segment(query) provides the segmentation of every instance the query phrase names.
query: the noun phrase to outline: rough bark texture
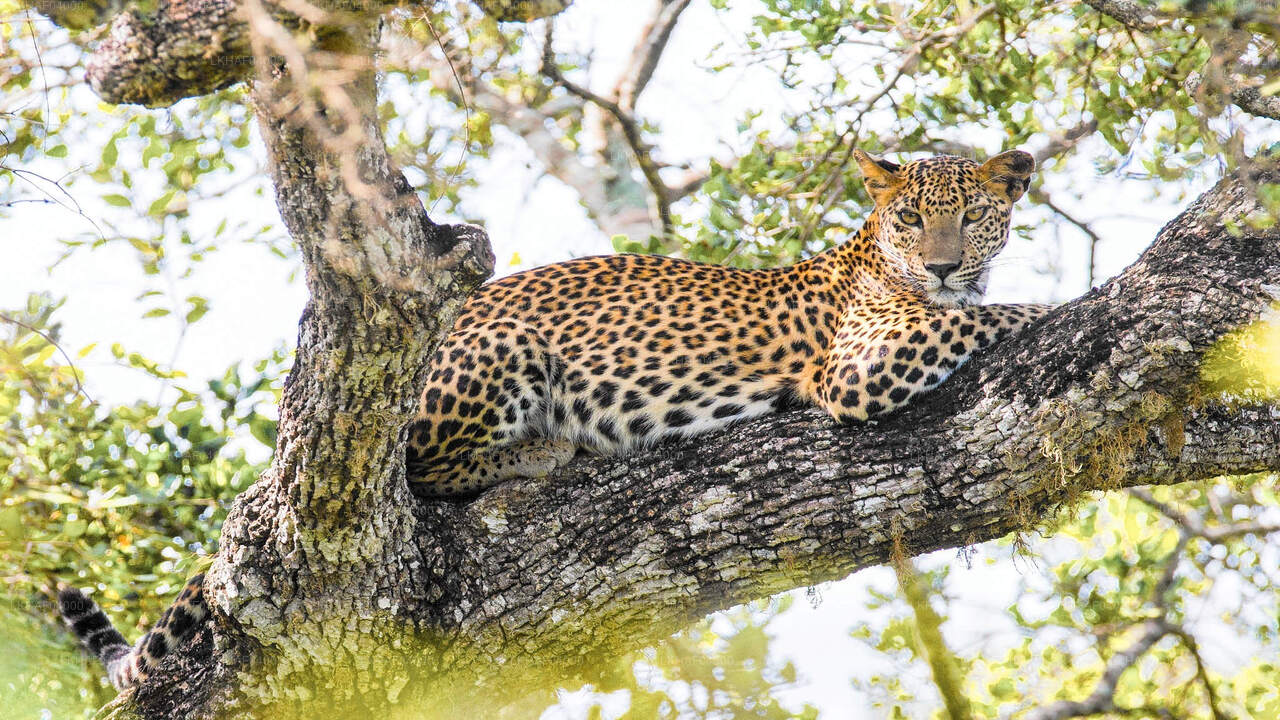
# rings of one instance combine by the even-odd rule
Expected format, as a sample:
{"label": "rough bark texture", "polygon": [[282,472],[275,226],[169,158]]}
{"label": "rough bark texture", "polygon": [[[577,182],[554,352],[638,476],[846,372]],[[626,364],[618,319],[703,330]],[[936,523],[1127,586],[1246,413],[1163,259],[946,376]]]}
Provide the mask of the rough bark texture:
{"label": "rough bark texture", "polygon": [[151,12],[144,12],[132,5],[112,19],[109,34],[97,47],[86,65],[86,76],[95,91],[107,102],[122,104],[139,104],[151,107],[166,107],[183,98],[205,94],[227,87],[248,77],[254,66],[243,21],[238,15],[238,4],[232,0],[160,0]]}
{"label": "rough bark texture", "polygon": [[[314,697],[343,708],[378,706],[388,700],[450,714],[515,703],[543,682],[586,676],[622,649],[658,640],[706,612],[779,591],[836,578],[889,559],[896,541],[913,553],[966,545],[1032,526],[1049,511],[1088,490],[1188,480],[1280,468],[1280,407],[1233,407],[1202,397],[1198,371],[1205,351],[1227,331],[1274,311],[1280,275],[1280,231],[1252,229],[1245,219],[1259,213],[1255,183],[1280,181],[1273,169],[1224,181],[1166,227],[1144,256],[1115,280],[1058,310],[1028,332],[979,356],[925,401],[876,425],[836,426],[815,410],[795,410],[710,436],[623,458],[580,458],[554,478],[506,485],[470,503],[416,502],[403,480],[396,454],[426,352],[445,324],[427,308],[450,310],[457,294],[479,276],[439,269],[416,291],[389,291],[377,279],[331,258],[389,256],[406,263],[446,251],[415,203],[374,240],[351,224],[327,230],[344,199],[327,157],[285,119],[264,117],[284,216],[303,247],[314,299],[302,324],[298,362],[283,399],[280,448],[273,470],[237,501],[213,575],[215,629],[115,709],[148,717],[184,717],[254,708],[255,717]],[[393,174],[372,144],[364,149],[366,174]]]}
{"label": "rough bark texture", "polygon": [[[254,60],[249,48],[249,29],[237,0],[158,0],[154,3],[126,3],[121,0],[22,0],[63,27],[85,29],[110,23],[109,33],[95,49],[86,66],[86,76],[95,91],[106,102],[118,104],[138,104],[150,107],[166,107],[183,99],[211,93],[252,77]],[[473,0],[484,12],[501,21],[528,21],[559,13],[569,6],[573,0]],[[329,0],[313,3],[315,11],[364,9],[377,10],[398,4],[379,0]],[[287,2],[282,7],[293,9]]]}

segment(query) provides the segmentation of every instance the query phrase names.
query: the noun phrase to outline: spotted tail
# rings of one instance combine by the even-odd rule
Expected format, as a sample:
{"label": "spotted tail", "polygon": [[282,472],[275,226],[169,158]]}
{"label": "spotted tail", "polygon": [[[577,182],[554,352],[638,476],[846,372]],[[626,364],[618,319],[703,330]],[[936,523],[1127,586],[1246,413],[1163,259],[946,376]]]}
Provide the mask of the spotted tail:
{"label": "spotted tail", "polygon": [[203,595],[203,574],[198,574],[190,579],[175,602],[167,609],[152,629],[143,636],[136,646],[130,646],[97,604],[75,588],[64,588],[59,591],[59,606],[62,617],[77,637],[105,666],[112,685],[119,691],[143,679],[161,659],[192,635],[208,615]]}

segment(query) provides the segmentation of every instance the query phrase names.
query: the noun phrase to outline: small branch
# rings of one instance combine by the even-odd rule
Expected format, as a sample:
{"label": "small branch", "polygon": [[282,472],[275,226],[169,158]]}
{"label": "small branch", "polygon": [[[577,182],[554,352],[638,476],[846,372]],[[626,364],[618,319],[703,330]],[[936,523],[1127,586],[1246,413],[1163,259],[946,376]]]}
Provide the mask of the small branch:
{"label": "small branch", "polygon": [[[937,45],[944,47],[970,31],[981,20],[996,11],[996,5],[992,3],[983,6],[964,18],[960,19],[954,24],[916,38],[911,47],[904,55],[892,77],[868,100],[864,102],[856,117],[849,122],[850,126],[858,125],[866,114],[895,87],[902,78],[914,71],[919,60],[924,51]],[[900,27],[903,38],[909,40],[913,39]]]}
{"label": "small branch", "polygon": [[1131,0],[1084,0],[1088,5],[1128,27],[1143,31],[1151,31],[1160,28],[1159,18],[1153,7]]}
{"label": "small branch", "polygon": [[1245,521],[1223,525],[1207,526],[1202,519],[1186,513],[1159,500],[1146,488],[1130,488],[1128,493],[1161,513],[1177,524],[1186,535],[1202,538],[1210,542],[1216,543],[1249,534],[1264,536],[1280,531],[1280,524],[1254,521]]}
{"label": "small branch", "polygon": [[1091,694],[1083,701],[1059,701],[1042,707],[1027,716],[1027,720],[1061,720],[1124,710],[1116,706],[1114,696],[1119,681],[1124,672],[1170,631],[1162,620],[1150,620],[1139,625],[1141,632],[1136,640],[1127,648],[1114,654],[1107,663],[1104,672]]}
{"label": "small branch", "polygon": [[1155,498],[1153,494],[1146,488],[1132,488],[1127,491],[1130,496],[1134,497],[1164,515],[1182,528],[1186,534],[1203,537],[1204,528],[1200,519],[1187,514],[1176,508]]}
{"label": "small branch", "polygon": [[1097,246],[1101,242],[1101,238],[1088,223],[1075,217],[1054,203],[1046,192],[1039,187],[1030,191],[1029,195],[1032,200],[1046,206],[1053,212],[1083,232],[1087,236],[1089,243],[1087,256],[1088,276],[1089,287],[1093,287],[1096,280],[1096,263],[1095,259]]}
{"label": "small branch", "polygon": [[669,187],[669,198],[674,202],[696,192],[709,178],[709,173],[704,170],[690,170],[673,186]]}
{"label": "small branch", "polygon": [[55,348],[63,357],[71,371],[77,392],[81,395],[92,405],[97,404],[83,388],[80,378],[81,374],[68,354],[59,343],[46,333],[28,324],[4,314],[0,314],[0,320],[22,328],[40,337]]}
{"label": "small branch", "polygon": [[603,109],[611,115],[618,124],[651,190],[664,237],[670,237],[675,229],[671,214],[671,202],[668,188],[661,179],[658,166],[652,157],[650,146],[644,143],[639,124],[633,116],[622,108],[616,101],[606,98],[572,82],[565,78],[556,64],[553,49],[553,24],[548,22],[545,34],[541,70],[542,74],[570,93]]}
{"label": "small branch", "polygon": [[[1259,87],[1243,82],[1230,82],[1223,88],[1224,94],[1230,97],[1231,102],[1250,114],[1275,120],[1280,120],[1280,96],[1268,95],[1263,95]],[[1185,81],[1184,86],[1189,95],[1196,98],[1204,87],[1204,80],[1202,75],[1198,73],[1191,73]]]}
{"label": "small branch", "polygon": [[1049,159],[1058,157],[1072,149],[1081,141],[1096,132],[1099,122],[1095,119],[1089,119],[1067,129],[1050,134],[1047,145],[1032,153],[1038,167]]}
{"label": "small branch", "polygon": [[654,15],[642,31],[626,68],[619,78],[613,93],[620,108],[628,112],[634,112],[636,100],[650,80],[681,13],[688,7],[690,0],[657,0]]}
{"label": "small branch", "polygon": [[[583,105],[580,98],[568,94],[536,105],[512,100],[500,89],[484,78],[478,78],[465,55],[456,53],[446,40],[441,45],[442,57],[425,52],[403,36],[385,39],[382,50],[389,66],[414,71],[429,70],[425,74],[434,87],[458,106],[468,105],[492,118],[492,122],[511,131],[523,141],[548,175],[560,181],[576,192],[588,215],[606,236],[648,234],[652,227],[648,212],[642,208],[621,208],[609,198],[598,167],[590,166],[551,129],[564,114],[580,112]],[[451,66],[456,70],[461,82],[455,82]]]}
{"label": "small branch", "polygon": [[1211,714],[1214,720],[1227,720],[1230,716],[1226,715],[1220,708],[1217,694],[1209,677],[1207,669],[1202,659],[1196,639],[1180,625],[1165,621],[1165,628],[1168,633],[1178,637],[1192,657],[1196,666],[1197,677],[1204,689]]}

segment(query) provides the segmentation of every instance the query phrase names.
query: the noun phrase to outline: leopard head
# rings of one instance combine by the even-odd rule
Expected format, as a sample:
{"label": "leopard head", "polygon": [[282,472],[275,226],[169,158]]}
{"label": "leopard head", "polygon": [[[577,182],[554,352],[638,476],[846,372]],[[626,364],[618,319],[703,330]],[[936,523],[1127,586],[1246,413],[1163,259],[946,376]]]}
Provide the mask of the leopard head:
{"label": "leopard head", "polygon": [[1000,153],[981,164],[959,157],[937,156],[900,165],[876,159],[858,149],[855,153],[867,190],[875,204],[877,245],[908,285],[941,306],[961,306],[981,301],[992,261],[1008,242],[1012,205],[1026,190],[1036,163],[1030,154],[1016,150]]}

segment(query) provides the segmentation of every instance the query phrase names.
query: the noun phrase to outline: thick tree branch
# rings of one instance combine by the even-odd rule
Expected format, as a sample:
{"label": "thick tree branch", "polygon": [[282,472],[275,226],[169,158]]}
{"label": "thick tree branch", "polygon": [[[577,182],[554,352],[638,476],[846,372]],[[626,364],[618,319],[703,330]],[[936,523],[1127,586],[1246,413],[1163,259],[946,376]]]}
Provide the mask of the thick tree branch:
{"label": "thick tree branch", "polygon": [[[303,56],[296,39],[255,0],[246,0],[245,10],[260,68],[254,96],[282,216],[302,254],[310,298],[300,326],[297,356],[282,393],[276,452],[270,470],[236,500],[221,533],[222,550],[206,576],[205,595],[224,632],[215,635],[218,664],[178,679],[184,689],[180,696],[152,692],[153,683],[121,696],[122,709],[134,698],[146,716],[185,717],[210,695],[209,685],[221,687],[219,715],[261,716],[255,709],[315,691],[316,685],[342,680],[310,676],[296,664],[303,657],[355,668],[353,656],[395,673],[410,661],[393,649],[405,626],[387,609],[413,604],[427,563],[408,553],[415,525],[403,472],[403,430],[416,409],[429,358],[468,295],[492,272],[493,260],[486,235],[476,227],[435,225],[388,156],[376,115],[376,84],[372,58],[379,27],[376,17],[334,28]],[[346,701],[370,692],[384,700],[386,689],[353,682],[344,689]],[[242,663],[252,665],[257,675],[232,681]],[[359,629],[348,625],[352,616],[366,619]]]}
{"label": "thick tree branch", "polygon": [[573,0],[473,0],[485,13],[500,21],[514,21],[525,22],[558,14],[572,4]]}
{"label": "thick tree branch", "polygon": [[246,27],[238,14],[238,3],[233,0],[160,0],[152,13],[145,13],[132,3],[111,21],[109,35],[95,48],[86,65],[86,76],[94,90],[105,102],[163,107],[187,97],[202,95],[227,87],[249,77],[253,68]]}
{"label": "thick tree branch", "polygon": [[[207,94],[250,78],[253,70],[253,57],[249,50],[249,33],[237,0],[160,0],[153,5],[98,0],[70,3],[53,0],[23,0],[65,27],[84,28],[110,23],[110,32],[89,57],[85,71],[93,88],[106,103],[139,104],[150,107],[165,107],[185,98]],[[527,21],[553,15],[565,9],[573,0],[475,0],[476,5],[498,20]],[[372,0],[355,6],[375,15],[395,4]],[[328,14],[326,3],[298,4],[293,7],[308,14]],[[343,10],[352,11],[353,6],[338,4]],[[280,6],[291,8],[287,1]]]}
{"label": "thick tree branch", "polygon": [[[426,504],[420,516],[420,547],[445,547],[459,561],[444,604],[467,609],[445,622],[446,632],[477,651],[473,670],[484,678],[494,657],[532,673],[538,666],[559,677],[582,670],[623,646],[658,638],[709,611],[805,584],[834,579],[891,557],[893,538],[901,536],[913,553],[966,545],[1029,527],[1052,508],[1078,501],[1086,491],[1154,483],[1171,483],[1280,468],[1280,407],[1233,408],[1201,400],[1198,369],[1204,352],[1224,333],[1263,314],[1276,299],[1273,279],[1280,275],[1280,230],[1253,230],[1239,220],[1260,210],[1249,184],[1279,179],[1271,172],[1247,182],[1229,179],[1164,229],[1150,250],[1121,276],[1058,310],[1035,328],[973,361],[928,400],[878,424],[839,428],[813,410],[760,419],[726,433],[622,458],[581,458],[553,479],[506,485],[468,505]],[[501,692],[483,681],[480,692]]]}
{"label": "thick tree branch", "polygon": [[[976,358],[929,398],[879,423],[840,427],[812,409],[758,419],[725,432],[624,457],[582,457],[550,479],[508,483],[469,503],[411,502],[398,463],[388,466],[386,429],[403,419],[415,373],[365,372],[360,347],[400,347],[388,343],[363,344],[383,322],[332,332],[321,321],[341,297],[360,297],[345,274],[326,271],[324,256],[304,249],[316,301],[303,326],[296,377],[286,391],[277,469],[237,500],[215,571],[219,614],[211,657],[207,635],[138,691],[137,701],[154,716],[185,717],[228,705],[217,694],[229,677],[254,678],[260,688],[311,688],[349,698],[361,685],[422,707],[448,707],[457,717],[520,699],[533,687],[594,675],[622,650],[658,640],[709,611],[792,588],[838,578],[891,558],[898,542],[914,553],[971,544],[1032,527],[1047,513],[1097,490],[1280,469],[1280,407],[1223,405],[1204,397],[1198,373],[1205,351],[1227,332],[1268,312],[1280,291],[1280,228],[1260,230],[1246,220],[1261,211],[1253,187],[1280,179],[1271,169],[1247,179],[1228,178],[1166,227],[1148,251],[1123,274]],[[308,187],[332,159],[292,140],[299,131],[268,112],[263,116],[281,184]],[[329,190],[281,191],[286,220],[301,208],[323,227]],[[398,319],[390,324],[408,334],[415,357],[440,326],[413,314]],[[344,310],[348,316],[376,318],[396,306],[382,300]],[[376,663],[378,677],[357,681],[341,662]],[[384,408],[383,392],[396,402],[394,413],[359,410],[360,402]],[[356,410],[327,413],[325,403],[336,394]],[[423,643],[392,639],[411,626]],[[303,390],[310,377],[337,385]],[[308,150],[323,163],[299,163]],[[384,508],[369,506],[383,492]]]}
{"label": "thick tree branch", "polygon": [[1137,30],[1148,31],[1160,28],[1160,16],[1153,4],[1146,4],[1132,0],[1085,0],[1086,4],[1126,26]]}

